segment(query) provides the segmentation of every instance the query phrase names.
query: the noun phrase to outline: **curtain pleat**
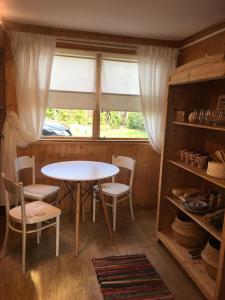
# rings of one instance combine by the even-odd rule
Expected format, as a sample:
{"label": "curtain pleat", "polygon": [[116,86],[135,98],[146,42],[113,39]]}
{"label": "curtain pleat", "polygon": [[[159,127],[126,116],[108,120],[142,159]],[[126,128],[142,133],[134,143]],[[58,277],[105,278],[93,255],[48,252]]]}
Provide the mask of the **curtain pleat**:
{"label": "curtain pleat", "polygon": [[[16,92],[18,115],[12,111],[8,111],[3,129],[3,138],[1,150],[1,170],[8,176],[13,179],[16,179],[14,171],[14,162],[17,155],[17,147],[25,147],[30,143],[35,141],[40,137],[44,121],[48,98],[51,73],[52,64],[56,43],[56,38],[50,36],[27,33],[19,32],[11,32],[11,44],[12,52],[15,64],[15,74]],[[4,199],[0,198],[0,204],[4,204]]]}
{"label": "curtain pleat", "polygon": [[140,85],[141,103],[141,107],[145,123],[145,127],[149,141],[154,150],[161,154],[163,143],[165,127],[166,102],[168,86],[168,79],[171,72],[175,69],[176,65],[178,51],[176,49],[151,46],[138,46],[138,59],[139,75]]}

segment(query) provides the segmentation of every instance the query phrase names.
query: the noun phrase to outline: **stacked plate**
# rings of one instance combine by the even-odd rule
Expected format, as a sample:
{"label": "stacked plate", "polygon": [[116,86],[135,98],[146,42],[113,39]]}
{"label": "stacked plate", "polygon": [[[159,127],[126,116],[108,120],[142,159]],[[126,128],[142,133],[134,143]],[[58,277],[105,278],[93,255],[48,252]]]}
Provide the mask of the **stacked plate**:
{"label": "stacked plate", "polygon": [[183,203],[182,204],[186,210],[187,210],[193,213],[198,214],[204,214],[208,212],[208,205],[205,201],[205,197],[204,197],[200,195],[199,196],[191,197],[187,197]]}

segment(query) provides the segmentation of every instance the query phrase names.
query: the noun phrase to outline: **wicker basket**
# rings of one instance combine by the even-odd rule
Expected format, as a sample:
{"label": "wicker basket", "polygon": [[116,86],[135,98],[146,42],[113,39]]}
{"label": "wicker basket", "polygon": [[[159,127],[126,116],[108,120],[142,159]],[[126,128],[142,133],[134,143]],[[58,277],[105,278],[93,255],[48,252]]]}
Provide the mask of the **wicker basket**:
{"label": "wicker basket", "polygon": [[188,248],[196,248],[204,246],[207,240],[207,236],[208,236],[207,232],[203,230],[200,226],[193,221],[184,214],[178,214],[175,220],[172,224],[173,235],[177,242],[184,246]]}
{"label": "wicker basket", "polygon": [[216,279],[218,265],[219,257],[219,249],[216,249],[210,241],[209,241],[204,249],[201,254],[202,259],[205,267],[208,274],[211,278]]}

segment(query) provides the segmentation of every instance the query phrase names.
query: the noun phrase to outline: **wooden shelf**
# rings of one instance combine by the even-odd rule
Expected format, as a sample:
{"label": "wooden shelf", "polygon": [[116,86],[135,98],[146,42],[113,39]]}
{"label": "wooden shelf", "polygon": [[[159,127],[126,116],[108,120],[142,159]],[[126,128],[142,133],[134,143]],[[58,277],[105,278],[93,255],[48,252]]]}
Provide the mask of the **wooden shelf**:
{"label": "wooden shelf", "polygon": [[181,168],[206,180],[213,183],[214,184],[223,188],[225,188],[225,179],[220,179],[210,176],[206,174],[206,170],[204,169],[199,169],[196,167],[189,164],[186,164],[179,161],[169,160],[170,163],[177,166],[177,167]]}
{"label": "wooden shelf", "polygon": [[216,55],[208,56],[192,61],[177,68],[172,74],[169,79],[169,85],[176,85],[194,83],[205,81],[220,79],[225,77],[225,58],[223,53]]}
{"label": "wooden shelf", "polygon": [[[203,150],[212,153],[219,149],[225,148],[225,141],[224,136],[225,130],[225,126],[211,126],[204,124],[197,124],[185,122],[179,122],[173,117],[176,111],[194,110],[197,107],[217,108],[218,100],[220,96],[225,94],[225,56],[223,54],[214,56],[208,56],[192,62],[178,68],[171,75],[169,81],[169,86],[165,136],[160,172],[159,193],[157,220],[157,230],[159,238],[195,282],[205,295],[207,299],[214,300],[225,300],[225,287],[224,283],[225,273],[225,240],[223,236],[225,233],[225,222],[221,231],[220,231],[209,222],[205,216],[194,214],[185,210],[180,199],[174,196],[170,192],[176,183],[181,186],[191,186],[196,183],[207,185],[211,188],[212,183],[216,189],[225,189],[225,179],[216,178],[208,175],[206,169],[199,169],[196,167],[180,161],[175,157],[177,151],[186,147]],[[175,209],[183,212],[221,243],[219,256],[220,262],[217,274],[216,280],[212,280],[208,275],[204,267],[201,259],[193,260],[189,256],[186,248],[179,245],[173,237],[171,230],[171,223],[174,219]]]}
{"label": "wooden shelf", "polygon": [[214,126],[204,125],[191,123],[183,122],[177,122],[176,121],[172,122],[173,124],[186,127],[197,128],[205,129],[210,130],[216,131],[225,132],[225,127],[219,126]]}
{"label": "wooden shelf", "polygon": [[166,247],[172,254],[185,270],[196,284],[203,292],[207,299],[215,299],[215,287],[216,285],[214,280],[209,277],[204,267],[202,259],[193,259],[189,256],[187,251],[188,249],[180,245],[173,237],[172,230],[166,231],[158,231],[158,238]]}
{"label": "wooden shelf", "polygon": [[182,200],[174,196],[165,196],[165,198],[175,205],[177,207],[187,215],[193,220],[197,223],[204,229],[208,232],[218,240],[221,241],[222,237],[222,232],[218,230],[206,220],[205,216],[201,215],[194,214],[190,212],[189,212],[184,208],[182,204]]}

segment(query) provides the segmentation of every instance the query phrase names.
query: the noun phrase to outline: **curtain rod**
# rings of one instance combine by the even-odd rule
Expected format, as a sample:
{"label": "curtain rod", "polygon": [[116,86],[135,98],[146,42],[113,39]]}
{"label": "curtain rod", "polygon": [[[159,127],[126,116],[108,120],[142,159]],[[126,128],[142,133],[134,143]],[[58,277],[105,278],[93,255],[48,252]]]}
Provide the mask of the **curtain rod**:
{"label": "curtain rod", "polygon": [[78,38],[74,39],[76,38],[71,39],[70,37],[69,39],[67,38],[57,37],[57,42],[73,44],[76,45],[76,44],[88,46],[94,46],[106,48],[111,47],[119,49],[130,50],[136,50],[138,45],[134,44],[121,43],[107,42],[91,40],[86,40]]}

